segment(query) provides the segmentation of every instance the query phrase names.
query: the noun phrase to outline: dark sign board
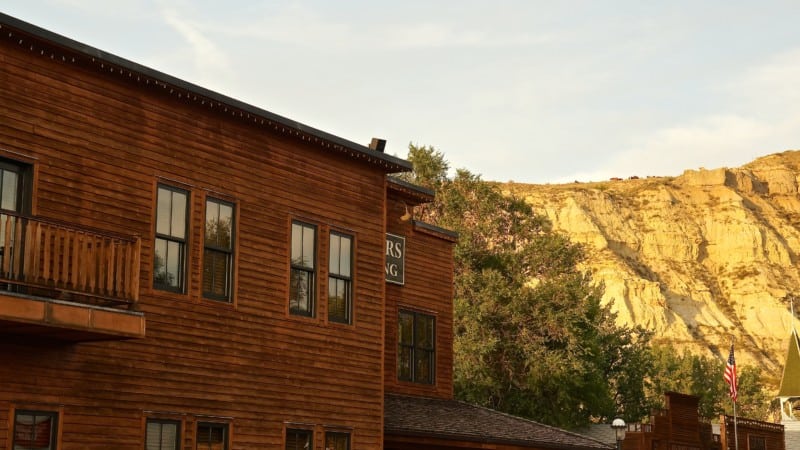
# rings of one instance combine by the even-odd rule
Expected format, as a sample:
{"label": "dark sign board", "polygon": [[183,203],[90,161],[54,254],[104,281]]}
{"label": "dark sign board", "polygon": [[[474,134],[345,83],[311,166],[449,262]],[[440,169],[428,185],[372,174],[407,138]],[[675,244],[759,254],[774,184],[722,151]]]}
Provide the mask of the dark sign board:
{"label": "dark sign board", "polygon": [[405,246],[405,237],[387,233],[386,237],[385,274],[385,279],[387,282],[404,285],[404,268]]}

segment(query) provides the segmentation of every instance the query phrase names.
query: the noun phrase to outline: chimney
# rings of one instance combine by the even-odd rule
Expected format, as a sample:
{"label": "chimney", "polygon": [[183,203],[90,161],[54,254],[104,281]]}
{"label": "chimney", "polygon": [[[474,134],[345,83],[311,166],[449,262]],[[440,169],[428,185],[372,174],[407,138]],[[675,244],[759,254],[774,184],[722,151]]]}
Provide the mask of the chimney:
{"label": "chimney", "polygon": [[386,142],[386,140],[377,138],[372,138],[370,145],[369,143],[369,148],[376,151],[383,153],[385,148]]}

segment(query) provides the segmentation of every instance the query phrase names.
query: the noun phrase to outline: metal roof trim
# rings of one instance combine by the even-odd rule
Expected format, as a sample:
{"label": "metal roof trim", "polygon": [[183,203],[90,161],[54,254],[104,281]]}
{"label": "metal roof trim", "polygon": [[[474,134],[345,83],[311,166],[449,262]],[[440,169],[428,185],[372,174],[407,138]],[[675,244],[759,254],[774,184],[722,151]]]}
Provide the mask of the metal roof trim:
{"label": "metal roof trim", "polygon": [[303,133],[355,152],[368,158],[380,161],[390,173],[410,171],[413,167],[409,161],[373,150],[368,147],[287,118],[178,78],[96,48],[0,12],[0,31],[6,32],[3,28],[8,27],[29,35],[40,40],[82,55],[109,63],[183,90],[190,92],[213,101],[221,103],[294,130],[299,133]]}

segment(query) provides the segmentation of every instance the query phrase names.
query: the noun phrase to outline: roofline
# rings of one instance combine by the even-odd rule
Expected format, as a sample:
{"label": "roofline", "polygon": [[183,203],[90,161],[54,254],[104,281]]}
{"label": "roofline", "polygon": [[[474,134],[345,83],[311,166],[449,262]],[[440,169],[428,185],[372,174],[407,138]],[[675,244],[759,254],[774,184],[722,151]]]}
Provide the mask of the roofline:
{"label": "roofline", "polygon": [[424,222],[415,220],[414,219],[413,224],[416,228],[430,232],[431,232],[452,242],[457,242],[459,235],[457,232]]}
{"label": "roofline", "polygon": [[418,185],[411,183],[396,177],[389,177],[388,180],[390,184],[394,184],[398,186],[415,192],[421,195],[428,196],[433,198],[435,195],[435,191],[431,189]]}
{"label": "roofline", "polygon": [[343,147],[372,159],[377,159],[385,165],[389,173],[410,171],[414,168],[409,161],[371,149],[367,146],[342,138],[246,103],[167,74],[74,40],[0,12],[0,29],[7,26],[32,36],[37,39],[49,42],[70,51],[117,66],[174,87],[256,116],[303,134],[326,141],[334,145]]}
{"label": "roofline", "polygon": [[[484,442],[507,443],[514,445],[539,446],[554,449],[588,450],[609,449],[614,447],[591,437],[542,423],[526,418],[499,411],[483,406],[469,403],[462,400],[450,399],[432,399],[435,400],[444,400],[456,402],[469,407],[480,409],[496,414],[502,415],[513,419],[531,423],[582,439],[595,442],[599,445],[594,446],[571,444],[562,444],[545,441],[503,439],[499,438],[480,438],[475,442]],[[429,437],[443,436],[463,437],[465,438],[470,435],[465,435],[414,431],[408,431],[405,435],[415,435]],[[399,434],[404,433],[402,429],[397,428],[393,429],[384,426],[384,433],[395,434]],[[404,397],[413,399],[418,397],[405,394],[389,393],[385,393],[384,396]],[[444,440],[449,438],[443,437]]]}
{"label": "roofline", "polygon": [[388,176],[386,185],[388,191],[396,194],[412,205],[418,205],[433,202],[435,198],[435,191],[425,187],[417,185],[393,176]]}
{"label": "roofline", "polygon": [[596,447],[568,444],[561,444],[543,441],[531,440],[497,438],[453,433],[437,432],[424,432],[393,428],[384,428],[384,435],[389,435],[419,437],[437,438],[444,440],[458,440],[471,442],[490,443],[512,445],[528,447],[545,448],[556,450],[591,450],[612,449],[612,446],[602,444]]}

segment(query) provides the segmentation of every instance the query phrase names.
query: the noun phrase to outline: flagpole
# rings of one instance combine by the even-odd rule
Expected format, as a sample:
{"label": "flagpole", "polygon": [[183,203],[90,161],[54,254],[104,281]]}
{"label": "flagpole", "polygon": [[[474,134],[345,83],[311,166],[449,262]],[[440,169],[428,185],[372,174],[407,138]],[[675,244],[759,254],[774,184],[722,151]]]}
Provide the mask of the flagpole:
{"label": "flagpole", "polygon": [[735,450],[738,450],[738,442],[737,421],[736,402],[737,401],[732,399],[733,405],[734,427]]}
{"label": "flagpole", "polygon": [[[731,398],[733,405],[734,429],[734,434],[735,450],[739,450],[738,441],[737,418],[736,404],[738,395],[734,397],[732,394]],[[734,364],[733,373],[733,377],[731,387],[734,393],[737,390],[736,385],[738,381],[736,374],[736,368]],[[733,335],[731,338],[731,355],[733,355],[734,341]]]}

